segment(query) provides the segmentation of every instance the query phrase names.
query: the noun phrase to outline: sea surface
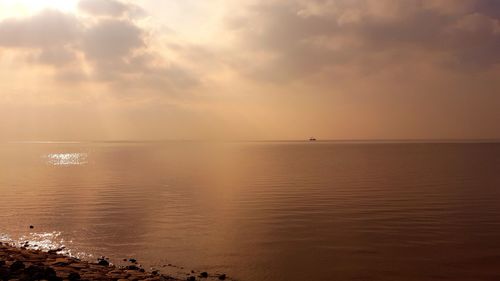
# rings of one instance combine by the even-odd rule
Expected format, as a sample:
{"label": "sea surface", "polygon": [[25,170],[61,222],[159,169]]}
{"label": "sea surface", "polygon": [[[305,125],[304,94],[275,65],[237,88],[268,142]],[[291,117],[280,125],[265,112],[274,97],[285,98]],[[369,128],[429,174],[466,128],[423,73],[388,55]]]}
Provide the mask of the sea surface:
{"label": "sea surface", "polygon": [[43,248],[65,246],[68,253],[82,258],[93,259],[103,255],[119,265],[124,258],[136,257],[142,265],[182,276],[191,270],[226,274],[234,280],[248,281],[343,280],[500,280],[500,143],[341,143],[319,142],[241,142],[215,143],[193,142],[135,143],[0,143],[0,241],[28,242]]}

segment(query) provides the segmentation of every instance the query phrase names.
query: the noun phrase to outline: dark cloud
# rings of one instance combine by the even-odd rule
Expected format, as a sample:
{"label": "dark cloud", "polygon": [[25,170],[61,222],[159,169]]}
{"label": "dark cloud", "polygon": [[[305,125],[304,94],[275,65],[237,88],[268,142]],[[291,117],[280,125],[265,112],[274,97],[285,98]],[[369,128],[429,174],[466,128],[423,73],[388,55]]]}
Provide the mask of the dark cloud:
{"label": "dark cloud", "polygon": [[56,65],[54,66],[66,65],[72,63],[76,60],[76,55],[74,51],[70,49],[62,47],[54,47],[52,48],[46,48],[40,51],[40,53],[35,56],[35,61],[41,63],[49,65]]}
{"label": "dark cloud", "polygon": [[500,1],[496,0],[479,0],[475,2],[475,7],[478,12],[493,18],[500,19]]}
{"label": "dark cloud", "polygon": [[82,51],[87,60],[93,67],[93,72],[92,76],[95,80],[108,83],[117,89],[123,92],[151,90],[159,93],[172,92],[181,89],[188,89],[198,84],[198,79],[189,71],[183,67],[173,62],[167,62],[160,54],[146,50],[145,32],[130,21],[111,19],[99,21],[96,25],[87,29],[83,36],[82,45]]}
{"label": "dark cloud", "polygon": [[[27,56],[27,62],[45,65],[54,66],[54,76],[58,81],[71,83],[80,82],[106,83],[118,89],[122,85],[127,84],[129,89],[146,89],[166,93],[192,87],[198,84],[198,79],[187,69],[162,57],[159,53],[149,48],[147,42],[148,31],[138,26],[133,19],[125,17],[116,18],[110,17],[77,17],[71,14],[52,10],[46,10],[28,17],[7,19],[0,22],[0,47],[15,50],[22,48]],[[79,8],[83,6],[90,10],[91,5],[96,13],[106,11],[111,16],[118,16],[124,11],[138,11],[133,6],[111,1],[82,1]]]}
{"label": "dark cloud", "polygon": [[[240,61],[238,67],[256,77],[278,81],[299,78],[330,68],[357,65],[361,68],[376,71],[393,64],[396,57],[400,63],[414,63],[413,59],[425,56],[437,59],[434,63],[442,66],[446,65],[456,68],[452,71],[475,71],[488,68],[500,62],[500,25],[496,15],[500,5],[498,1],[482,0],[471,1],[469,6],[455,7],[459,1],[423,0],[409,0],[404,2],[371,0],[299,1],[282,1],[262,2],[253,6],[244,16],[234,17],[229,20],[229,26],[239,39],[251,59],[247,61]],[[255,56],[267,58],[256,61]],[[453,13],[448,11],[461,11]]]}
{"label": "dark cloud", "polygon": [[93,60],[113,60],[117,58],[121,58],[127,55],[133,50],[145,46],[143,39],[143,31],[131,22],[123,20],[103,20],[86,30],[83,36],[82,49],[86,57]]}
{"label": "dark cloud", "polygon": [[78,38],[81,27],[75,16],[57,11],[53,10],[45,10],[31,17],[17,19],[17,18],[6,19],[0,22],[0,46],[7,47],[43,48],[48,47],[59,46],[74,42]]}

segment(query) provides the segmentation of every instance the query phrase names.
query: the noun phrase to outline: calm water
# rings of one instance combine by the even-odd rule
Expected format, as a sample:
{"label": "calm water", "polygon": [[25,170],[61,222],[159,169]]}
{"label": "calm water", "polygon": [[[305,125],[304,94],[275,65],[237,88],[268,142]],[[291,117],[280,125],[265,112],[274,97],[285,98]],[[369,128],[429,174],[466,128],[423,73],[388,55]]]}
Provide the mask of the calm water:
{"label": "calm water", "polygon": [[85,257],[105,255],[117,262],[126,257],[134,257],[147,266],[159,266],[170,263],[180,267],[163,269],[183,274],[181,268],[226,273],[239,280],[500,280],[500,144],[371,144],[299,143],[229,143],[223,144],[170,142],[161,144],[142,143],[46,144],[0,144],[0,235],[2,239],[35,240],[41,245],[64,244],[73,254]]}

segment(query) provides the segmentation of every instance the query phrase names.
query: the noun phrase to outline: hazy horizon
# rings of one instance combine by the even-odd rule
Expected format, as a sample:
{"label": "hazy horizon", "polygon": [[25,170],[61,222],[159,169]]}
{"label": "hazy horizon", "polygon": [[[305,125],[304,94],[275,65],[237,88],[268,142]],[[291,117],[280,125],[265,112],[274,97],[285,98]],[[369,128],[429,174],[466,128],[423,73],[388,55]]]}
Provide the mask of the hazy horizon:
{"label": "hazy horizon", "polygon": [[[0,143],[15,143],[20,144],[24,143],[31,144],[42,144],[46,143],[49,144],[54,143],[52,144],[93,143],[151,143],[174,142],[212,142],[216,143],[247,142],[312,142],[308,138],[300,139],[217,139],[212,139],[131,139],[127,140],[123,139],[122,140],[118,139],[101,140],[97,139],[83,140],[6,140],[0,141]],[[328,142],[351,143],[371,143],[369,142],[378,143],[490,143],[496,143],[500,142],[500,139],[490,139],[486,138],[482,139],[320,139],[316,138],[313,142]]]}

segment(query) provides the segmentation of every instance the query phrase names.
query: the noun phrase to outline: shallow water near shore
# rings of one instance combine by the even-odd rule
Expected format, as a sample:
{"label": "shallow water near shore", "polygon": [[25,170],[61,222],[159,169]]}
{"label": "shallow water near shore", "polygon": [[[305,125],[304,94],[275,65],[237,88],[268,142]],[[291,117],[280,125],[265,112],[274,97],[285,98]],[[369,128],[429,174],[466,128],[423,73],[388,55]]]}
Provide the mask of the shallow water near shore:
{"label": "shallow water near shore", "polygon": [[159,143],[0,143],[0,240],[36,241],[41,247],[66,246],[69,254],[91,259],[104,254],[117,262],[133,256],[146,266],[159,267],[170,264],[188,269],[225,273],[238,280],[489,280],[500,277],[500,144],[478,143],[343,143],[321,142],[247,142],[234,143],[167,142]]}

